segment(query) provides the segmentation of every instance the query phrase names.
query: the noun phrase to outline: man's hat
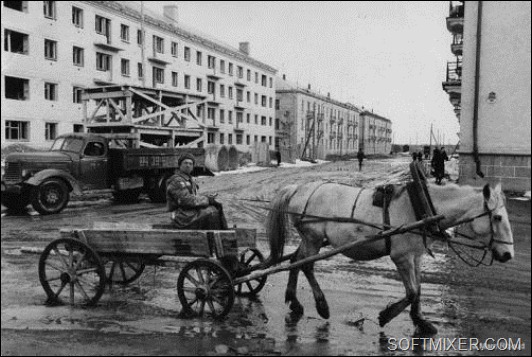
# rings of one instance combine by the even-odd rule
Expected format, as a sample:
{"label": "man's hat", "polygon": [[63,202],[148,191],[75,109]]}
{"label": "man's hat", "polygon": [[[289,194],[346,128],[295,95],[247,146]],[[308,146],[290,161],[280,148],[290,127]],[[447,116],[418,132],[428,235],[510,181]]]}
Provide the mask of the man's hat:
{"label": "man's hat", "polygon": [[181,166],[181,163],[185,160],[187,159],[192,160],[192,161],[195,165],[195,158],[192,154],[188,153],[185,154],[181,156],[180,157],[178,161],[178,165]]}

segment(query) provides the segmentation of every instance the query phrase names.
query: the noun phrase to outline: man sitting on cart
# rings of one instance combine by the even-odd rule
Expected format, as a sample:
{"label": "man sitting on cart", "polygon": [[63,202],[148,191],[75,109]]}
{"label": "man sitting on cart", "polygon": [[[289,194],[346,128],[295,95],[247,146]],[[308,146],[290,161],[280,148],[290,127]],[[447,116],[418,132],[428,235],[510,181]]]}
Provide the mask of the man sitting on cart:
{"label": "man sitting on cart", "polygon": [[179,158],[178,163],[179,168],[174,175],[167,180],[167,187],[166,194],[168,211],[172,213],[172,219],[173,223],[178,229],[219,230],[223,230],[227,229],[227,223],[223,211],[222,204],[217,201],[214,195],[202,195],[198,194],[198,186],[195,179],[191,176],[195,163],[195,157],[190,154],[185,154]]}

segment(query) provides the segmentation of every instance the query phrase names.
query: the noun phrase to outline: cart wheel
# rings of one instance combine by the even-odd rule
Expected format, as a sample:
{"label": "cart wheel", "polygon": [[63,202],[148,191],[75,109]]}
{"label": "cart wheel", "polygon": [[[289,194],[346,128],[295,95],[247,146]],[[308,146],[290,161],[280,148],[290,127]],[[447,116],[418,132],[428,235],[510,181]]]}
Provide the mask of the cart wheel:
{"label": "cart wheel", "polygon": [[98,255],[88,246],[82,242],[74,239],[65,238],[53,241],[48,245],[40,256],[39,265],[39,279],[48,297],[47,304],[58,304],[62,303],[61,294],[65,300],[69,301],[70,305],[94,305],[99,299],[104,292],[106,280],[105,270]]}
{"label": "cart wheel", "polygon": [[178,296],[182,306],[182,311],[188,316],[202,316],[207,309],[214,318],[222,318],[229,312],[234,302],[234,294],[232,280],[230,274],[218,263],[213,261],[200,259],[187,264],[181,272],[178,278],[177,285]]}
{"label": "cart wheel", "polygon": [[122,285],[126,285],[134,281],[140,277],[145,269],[145,265],[141,257],[129,257],[111,256],[105,265],[106,273],[107,278],[109,283],[117,283]]}
{"label": "cart wheel", "polygon": [[[235,291],[236,295],[241,296],[254,296],[260,292],[264,286],[267,280],[267,276],[263,276],[256,279],[241,283],[235,286]],[[263,262],[264,258],[262,254],[258,249],[252,248],[248,248],[241,254],[239,260],[240,264],[240,268],[246,270],[250,268]]]}

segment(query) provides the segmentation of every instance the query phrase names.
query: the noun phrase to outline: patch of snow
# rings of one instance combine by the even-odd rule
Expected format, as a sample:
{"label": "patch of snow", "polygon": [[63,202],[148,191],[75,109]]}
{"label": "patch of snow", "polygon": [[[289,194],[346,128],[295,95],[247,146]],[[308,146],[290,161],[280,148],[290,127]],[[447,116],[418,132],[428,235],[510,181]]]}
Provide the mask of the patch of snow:
{"label": "patch of snow", "polygon": [[[253,163],[247,164],[246,166],[242,166],[235,170],[218,172],[213,173],[215,176],[231,174],[238,174],[242,173],[259,171],[267,169],[276,166],[276,161],[273,161],[270,167],[262,166],[258,166]],[[330,162],[329,161],[321,160],[317,160],[316,159],[317,163],[312,163],[307,161],[297,160],[296,159],[296,163],[292,164],[292,163],[281,162],[280,167],[283,168],[287,168],[304,167],[318,165]]]}
{"label": "patch of snow", "polygon": [[526,191],[528,192],[525,192],[524,196],[522,196],[530,200],[531,198],[531,191]]}

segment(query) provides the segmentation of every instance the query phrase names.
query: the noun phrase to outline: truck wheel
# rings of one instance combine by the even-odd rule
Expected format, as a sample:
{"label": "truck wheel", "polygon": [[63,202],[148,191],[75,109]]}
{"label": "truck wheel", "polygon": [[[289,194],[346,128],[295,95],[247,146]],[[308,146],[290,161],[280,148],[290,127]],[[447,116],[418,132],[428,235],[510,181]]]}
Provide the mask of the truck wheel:
{"label": "truck wheel", "polygon": [[132,189],[120,191],[113,192],[113,196],[117,202],[122,203],[134,203],[138,202],[138,199],[141,192],[141,188],[137,188],[139,189]]}
{"label": "truck wheel", "polygon": [[50,178],[41,183],[39,186],[33,188],[31,196],[31,201],[33,208],[41,214],[46,215],[58,213],[64,209],[69,200],[69,191],[67,185],[63,180],[55,178]]}
{"label": "truck wheel", "polygon": [[9,210],[17,212],[23,211],[30,201],[29,196],[26,192],[21,193],[23,194],[2,193],[1,198],[1,204],[5,206]]}
{"label": "truck wheel", "polygon": [[166,202],[166,182],[169,177],[170,176],[163,175],[158,179],[157,184],[148,191],[148,195],[151,201],[155,203],[162,203]]}

